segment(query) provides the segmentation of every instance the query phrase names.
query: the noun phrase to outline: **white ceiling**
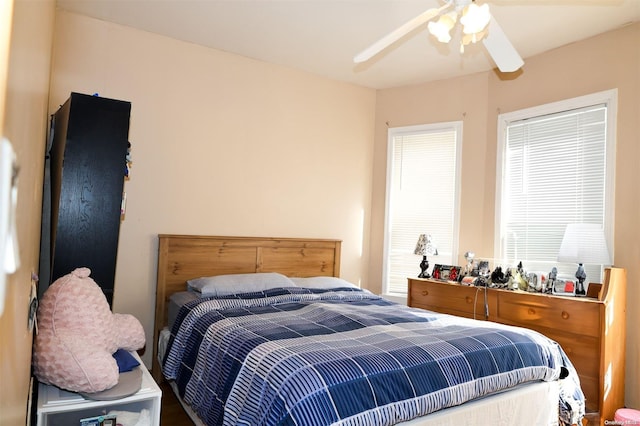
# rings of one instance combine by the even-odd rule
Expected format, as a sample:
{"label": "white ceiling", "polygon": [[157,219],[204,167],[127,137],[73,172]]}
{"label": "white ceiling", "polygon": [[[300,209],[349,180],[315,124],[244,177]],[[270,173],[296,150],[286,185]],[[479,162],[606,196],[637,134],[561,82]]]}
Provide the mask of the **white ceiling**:
{"label": "white ceiling", "polygon": [[[493,69],[494,65],[481,43],[471,46],[461,55],[456,44],[444,45],[434,40],[423,27],[403,39],[369,62],[357,65],[353,64],[353,56],[384,35],[426,10],[444,4],[443,0],[57,0],[58,7],[73,12],[272,63],[295,68],[339,80],[373,88],[387,88],[430,81]],[[640,20],[640,0],[486,0],[492,13],[526,63],[526,58]]]}

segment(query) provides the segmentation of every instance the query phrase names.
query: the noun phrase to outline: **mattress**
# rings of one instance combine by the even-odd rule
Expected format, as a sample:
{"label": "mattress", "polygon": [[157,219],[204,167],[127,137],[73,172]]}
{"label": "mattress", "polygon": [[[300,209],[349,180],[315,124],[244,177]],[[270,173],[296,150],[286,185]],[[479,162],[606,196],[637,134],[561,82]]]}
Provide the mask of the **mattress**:
{"label": "mattress", "polygon": [[183,291],[174,293],[170,296],[168,306],[168,328],[171,329],[181,308],[188,303],[199,298],[199,296],[197,293],[190,291]]}

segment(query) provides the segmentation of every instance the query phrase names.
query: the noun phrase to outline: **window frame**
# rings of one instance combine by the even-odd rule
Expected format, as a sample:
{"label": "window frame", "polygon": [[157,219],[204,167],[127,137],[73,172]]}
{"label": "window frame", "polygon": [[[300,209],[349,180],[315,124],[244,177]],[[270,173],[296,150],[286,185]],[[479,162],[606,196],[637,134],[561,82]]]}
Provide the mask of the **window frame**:
{"label": "window frame", "polygon": [[[387,132],[387,155],[385,201],[383,252],[382,273],[382,294],[389,299],[401,302],[406,302],[407,293],[390,292],[388,285],[390,246],[390,229],[391,195],[394,154],[394,137],[419,133],[443,131],[455,131],[456,135],[455,146],[455,189],[453,205],[454,210],[452,240],[452,259],[457,259],[459,250],[460,211],[461,189],[461,181],[463,138],[463,121],[454,121],[389,128]],[[416,255],[416,277],[419,272],[420,259]],[[430,267],[434,265],[430,259]]]}
{"label": "window frame", "polygon": [[606,105],[606,116],[607,122],[605,148],[605,177],[603,227],[611,258],[614,259],[614,244],[615,192],[615,180],[617,108],[617,89],[612,89],[595,93],[505,113],[499,114],[497,126],[498,136],[496,158],[496,189],[494,235],[494,257],[498,259],[502,257],[502,205],[505,159],[505,153],[507,126],[512,122],[535,118],[546,115],[555,114],[602,104]]}

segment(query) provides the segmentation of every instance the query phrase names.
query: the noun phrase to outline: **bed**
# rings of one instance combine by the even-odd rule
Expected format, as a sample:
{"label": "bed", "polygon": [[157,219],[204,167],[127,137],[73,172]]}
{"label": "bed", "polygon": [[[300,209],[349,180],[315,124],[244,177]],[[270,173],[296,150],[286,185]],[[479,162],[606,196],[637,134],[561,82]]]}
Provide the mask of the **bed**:
{"label": "bed", "polygon": [[[160,235],[153,363],[152,372],[157,381],[167,380],[196,425],[239,424],[369,425],[518,424],[541,424],[578,423],[584,414],[584,402],[575,371],[557,343],[529,330],[443,315],[395,304],[339,279],[341,241],[325,239],[272,238]],[[223,284],[229,278],[251,279],[249,287]],[[183,296],[187,301],[169,311],[174,301]],[[262,279],[276,281],[263,286]],[[333,283],[329,285],[317,285],[317,281]]]}

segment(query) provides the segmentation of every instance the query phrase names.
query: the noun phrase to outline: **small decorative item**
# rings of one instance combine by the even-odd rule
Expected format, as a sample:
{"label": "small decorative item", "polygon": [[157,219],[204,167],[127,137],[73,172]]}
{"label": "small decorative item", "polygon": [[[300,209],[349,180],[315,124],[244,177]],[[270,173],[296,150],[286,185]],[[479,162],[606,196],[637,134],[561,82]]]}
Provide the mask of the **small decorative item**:
{"label": "small decorative item", "polygon": [[499,287],[505,287],[508,282],[510,277],[502,271],[502,267],[501,266],[497,266],[491,274],[491,282],[494,286]]}
{"label": "small decorative item", "polygon": [[576,284],[575,280],[570,277],[559,277],[554,280],[554,284],[552,288],[552,292],[554,295],[569,296],[576,296]]}
{"label": "small decorative item", "polygon": [[511,290],[518,290],[519,288],[519,281],[520,277],[519,273],[515,272],[511,269],[509,271],[511,277],[508,283],[507,288]]}
{"label": "small decorative item", "polygon": [[128,140],[127,145],[127,152],[125,158],[125,180],[129,180],[130,174],[130,168],[132,164],[131,151],[131,144]]}
{"label": "small decorative item", "polygon": [[576,295],[584,295],[586,294],[584,286],[584,283],[586,279],[586,273],[585,271],[582,263],[578,263],[578,268],[575,274],[575,276],[578,282],[578,285],[576,291]]}
{"label": "small decorative item", "polygon": [[557,269],[556,267],[552,267],[551,271],[548,275],[548,279],[545,288],[542,290],[546,293],[552,293],[555,283],[557,279]]}
{"label": "small decorative item", "polygon": [[490,275],[490,273],[489,262],[485,260],[478,262],[478,271],[477,271],[479,276],[483,276],[485,277]]}
{"label": "small decorative item", "polygon": [[433,278],[436,279],[450,281],[457,281],[460,275],[461,270],[460,266],[443,265],[435,264],[433,270]]}
{"label": "small decorative item", "polygon": [[543,289],[546,285],[547,278],[543,273],[533,272],[529,272],[526,274],[526,278],[528,285],[527,291],[532,292],[543,292]]}
{"label": "small decorative item", "polygon": [[427,259],[427,255],[438,255],[438,251],[433,242],[431,235],[427,234],[420,234],[419,238],[414,251],[414,255],[422,255],[423,258],[420,264],[421,273],[418,276],[418,278],[430,278],[430,275],[427,271],[429,264]]}
{"label": "small decorative item", "polygon": [[529,285],[527,277],[527,273],[523,266],[522,261],[520,261],[517,266],[514,273],[513,278],[513,289],[519,289],[517,290],[528,291]]}
{"label": "small decorative item", "polygon": [[522,266],[522,262],[519,262],[518,266],[511,269],[511,280],[509,284],[509,289],[514,290],[521,290],[526,291],[528,284],[525,278],[525,272]]}
{"label": "small decorative item", "polygon": [[460,282],[461,284],[470,286],[475,285],[475,281],[477,278],[470,275],[467,275],[463,277]]}
{"label": "small decorative item", "polygon": [[467,251],[464,255],[465,259],[467,262],[462,272],[462,275],[465,276],[471,275],[473,270],[474,270],[474,261],[475,253],[470,251]]}

